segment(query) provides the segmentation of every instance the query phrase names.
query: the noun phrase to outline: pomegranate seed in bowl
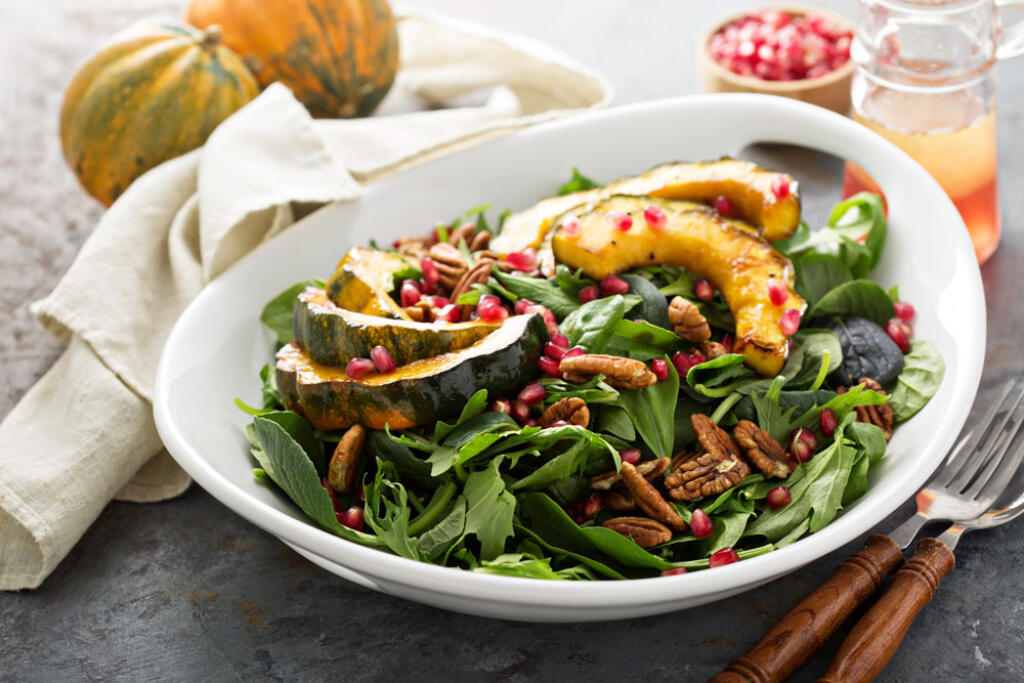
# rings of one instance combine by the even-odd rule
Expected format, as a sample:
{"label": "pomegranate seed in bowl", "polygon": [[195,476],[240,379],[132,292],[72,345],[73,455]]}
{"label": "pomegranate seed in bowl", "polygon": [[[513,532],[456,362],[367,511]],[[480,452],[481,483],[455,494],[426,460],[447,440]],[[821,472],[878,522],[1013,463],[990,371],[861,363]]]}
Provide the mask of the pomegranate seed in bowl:
{"label": "pomegranate seed in bowl", "polygon": [[801,319],[801,314],[799,310],[791,308],[785,311],[780,320],[779,326],[783,334],[787,336],[791,336],[797,332],[799,328]]}
{"label": "pomegranate seed in bowl", "polygon": [[819,416],[819,425],[822,435],[827,438],[832,438],[838,425],[835,413],[830,409],[823,409]]}
{"label": "pomegranate seed in bowl", "polygon": [[709,302],[713,300],[715,292],[713,285],[707,279],[701,278],[694,284],[694,294],[700,301]]}
{"label": "pomegranate seed in bowl", "polygon": [[562,374],[559,368],[559,361],[548,356],[543,356],[538,359],[538,366],[540,370],[546,374],[546,376],[553,378],[558,378],[562,376]]}
{"label": "pomegranate seed in bowl", "polygon": [[705,538],[711,535],[713,531],[713,524],[710,518],[705,511],[699,508],[693,511],[689,524],[693,535],[697,538]]}
{"label": "pomegranate seed in bowl", "polygon": [[609,276],[602,280],[600,284],[600,291],[605,296],[610,296],[618,294],[624,294],[628,293],[630,288],[628,282],[617,276]]}
{"label": "pomegranate seed in bowl", "polygon": [[886,324],[884,329],[886,333],[899,348],[901,352],[906,353],[910,347],[910,340],[912,337],[912,329],[907,322],[898,318],[892,318]]}
{"label": "pomegranate seed in bowl", "polygon": [[913,320],[916,312],[914,306],[908,302],[898,301],[893,304],[896,313],[896,317],[904,321],[909,322]]}
{"label": "pomegranate seed in bowl", "polygon": [[722,216],[730,218],[734,216],[734,206],[731,200],[727,196],[721,195],[714,200],[713,208]]}
{"label": "pomegranate seed in bowl", "polygon": [[522,389],[517,398],[521,401],[528,405],[534,404],[544,400],[547,395],[546,389],[539,383],[535,382],[527,385]]}
{"label": "pomegranate seed in bowl", "polygon": [[536,251],[532,249],[527,249],[520,252],[511,252],[506,257],[506,262],[513,267],[519,270],[528,272],[533,270],[537,267],[538,261],[538,257]]}
{"label": "pomegranate seed in bowl", "polygon": [[435,283],[440,280],[440,273],[432,259],[428,258],[421,259],[420,268],[423,274],[423,278],[426,282]]}
{"label": "pomegranate seed in bowl", "polygon": [[636,448],[630,448],[619,451],[621,461],[624,462],[635,465],[640,462],[641,456],[642,455],[640,449]]}
{"label": "pomegranate seed in bowl", "polygon": [[668,379],[669,375],[668,363],[663,359],[658,358],[651,361],[651,370],[659,381],[662,381]]}
{"label": "pomegranate seed in bowl", "polygon": [[728,548],[724,548],[712,554],[709,558],[709,567],[712,568],[723,566],[737,562],[739,559],[737,552],[733,548],[729,547]]}
{"label": "pomegranate seed in bowl", "polygon": [[400,290],[400,302],[403,307],[413,306],[419,302],[422,292],[420,287],[416,281],[407,279],[403,281]]}
{"label": "pomegranate seed in bowl", "polygon": [[396,370],[396,363],[392,355],[388,349],[381,345],[377,345],[371,349],[370,358],[379,373],[385,374]]}
{"label": "pomegranate seed in bowl", "polygon": [[525,313],[529,307],[537,305],[536,303],[528,299],[521,298],[516,301],[514,305],[514,309],[517,314],[521,315]]}
{"label": "pomegranate seed in bowl", "polygon": [[588,286],[581,288],[579,292],[579,299],[581,304],[584,304],[601,297],[601,293],[600,288],[596,285],[588,285]]}
{"label": "pomegranate seed in bowl", "polygon": [[791,501],[791,494],[789,488],[785,486],[779,486],[769,491],[766,496],[766,500],[769,506],[773,510],[778,510],[788,505]]}
{"label": "pomegranate seed in bowl", "polygon": [[687,573],[687,570],[683,567],[677,567],[666,569],[661,571],[661,576],[669,576],[682,575]]}

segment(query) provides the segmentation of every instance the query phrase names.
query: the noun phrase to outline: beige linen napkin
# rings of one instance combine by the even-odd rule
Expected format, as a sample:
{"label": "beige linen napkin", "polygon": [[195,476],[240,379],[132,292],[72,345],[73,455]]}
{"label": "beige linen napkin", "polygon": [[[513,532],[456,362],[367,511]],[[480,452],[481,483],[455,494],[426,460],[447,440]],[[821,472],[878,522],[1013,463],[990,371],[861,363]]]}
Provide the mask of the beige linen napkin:
{"label": "beige linen napkin", "polygon": [[605,79],[540,44],[430,14],[405,12],[399,18],[402,65],[396,84],[377,117],[355,121],[313,120],[285,87],[275,84],[219,127],[203,148],[166,163],[143,176],[109,209],[54,292],[31,308],[43,324],[69,347],[0,425],[0,590],[38,587],[112,498],[140,502],[157,501],[181,494],[190,480],[163,449],[152,421],[150,400],[156,368],[164,340],[181,312],[207,282],[269,236],[290,226],[299,208],[358,198],[360,185],[438,155],[540,121],[607,104],[611,91]]}

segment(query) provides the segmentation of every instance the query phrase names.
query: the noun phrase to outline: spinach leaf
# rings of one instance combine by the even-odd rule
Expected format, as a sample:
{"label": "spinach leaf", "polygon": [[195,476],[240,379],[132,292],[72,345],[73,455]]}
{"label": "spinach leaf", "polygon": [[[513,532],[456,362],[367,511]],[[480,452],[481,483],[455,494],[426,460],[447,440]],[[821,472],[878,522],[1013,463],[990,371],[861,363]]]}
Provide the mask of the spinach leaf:
{"label": "spinach leaf", "polygon": [[377,535],[385,545],[398,555],[415,560],[422,560],[423,556],[417,546],[416,541],[409,536],[410,511],[408,493],[401,483],[391,480],[389,476],[395,474],[394,465],[378,460],[376,473],[372,482],[364,483],[365,504],[364,509],[366,523]]}
{"label": "spinach leaf", "polygon": [[593,430],[610,434],[630,442],[634,441],[636,437],[636,430],[626,410],[618,405],[608,405],[597,408],[592,424]]}
{"label": "spinach leaf", "polygon": [[729,511],[713,516],[713,530],[711,535],[699,542],[699,556],[706,557],[724,548],[735,546],[743,536],[749,519],[753,516],[753,512],[739,511]]}
{"label": "spinach leaf", "polygon": [[[521,536],[526,536],[548,551],[556,555],[570,558],[589,568],[597,573],[612,579],[626,579],[624,575],[609,566],[590,557],[555,545],[543,538],[531,529],[517,523],[514,528]],[[566,517],[567,522],[573,522]]]}
{"label": "spinach leaf", "polygon": [[892,302],[883,288],[873,281],[860,279],[846,282],[834,288],[821,297],[808,314],[809,318],[833,315],[857,315],[868,319],[881,326],[895,315]]}
{"label": "spinach leaf", "polygon": [[420,536],[417,542],[418,549],[431,560],[436,560],[446,553],[464,534],[466,515],[466,498],[461,495],[456,498],[446,516]]}
{"label": "spinach leaf", "polygon": [[726,354],[719,357],[691,367],[687,373],[686,380],[687,384],[699,394],[714,398],[719,398],[733,392],[734,388],[731,384],[720,391],[715,391],[727,383],[738,378],[750,378],[756,375],[744,365],[745,356],[741,354]]}
{"label": "spinach leaf", "polygon": [[549,460],[531,473],[515,482],[510,487],[512,491],[541,489],[553,483],[567,479],[574,474],[582,472],[587,462],[587,452],[588,442],[580,439],[562,453]]}
{"label": "spinach leaf", "polygon": [[620,392],[619,404],[628,414],[635,427],[636,431],[657,457],[672,457],[675,437],[674,432],[674,415],[679,393],[679,378],[672,363],[668,362],[670,377],[642,390],[624,390]]}
{"label": "spinach leaf", "polygon": [[372,547],[384,547],[383,541],[375,536],[348,528],[337,521],[329,495],[322,485],[312,462],[301,446],[277,422],[257,416],[253,423],[253,433],[260,446],[251,450],[262,469],[287,496],[311,519],[324,528],[348,540]]}
{"label": "spinach leaf", "polygon": [[554,571],[551,567],[549,559],[540,559],[519,553],[514,554],[503,554],[490,561],[485,561],[471,571],[481,573],[537,579],[556,580],[565,580],[564,576]]}
{"label": "spinach leaf", "polygon": [[931,342],[924,340],[912,340],[909,352],[904,357],[905,364],[897,378],[895,387],[891,390],[890,403],[893,409],[896,422],[903,422],[909,419],[925,406],[938,390],[945,375],[945,364],[937,349]]}
{"label": "spinach leaf", "polygon": [[317,285],[314,280],[306,280],[293,285],[283,291],[266,304],[261,313],[260,320],[276,334],[278,344],[282,346],[290,342],[293,338],[293,311],[297,297],[308,287]]}
{"label": "spinach leaf", "polygon": [[506,539],[514,534],[513,525],[513,518],[516,506],[516,499],[507,489],[498,469],[499,460],[495,460],[485,469],[470,473],[466,481],[463,492],[467,503],[465,533],[475,535],[481,544],[480,559],[484,561],[493,559],[502,554]]}
{"label": "spinach leaf", "polygon": [[482,388],[472,396],[464,407],[455,423],[449,424],[439,420],[436,424],[434,434],[434,439],[439,442],[444,440],[456,427],[460,426],[469,420],[481,414],[487,406],[488,391]]}
{"label": "spinach leaf", "polygon": [[783,408],[779,400],[784,380],[777,377],[770,387],[762,396],[758,396],[756,392],[751,394],[750,398],[757,416],[756,422],[759,426],[770,434],[772,438],[781,443],[785,444],[789,433],[793,430],[796,422],[793,417],[796,411],[796,407]]}
{"label": "spinach leaf", "polygon": [[577,167],[573,167],[571,179],[560,187],[557,192],[559,196],[587,190],[594,188],[599,187],[599,184],[580,173]]}
{"label": "spinach leaf", "polygon": [[817,252],[805,252],[794,263],[796,271],[796,286],[798,291],[807,301],[812,306],[822,298],[825,294],[839,286],[854,279],[850,269],[841,259],[834,255]]}
{"label": "spinach leaf", "polygon": [[[824,405],[838,394],[830,390],[818,390],[816,391],[781,391],[778,397],[778,402],[780,409],[785,410],[791,408],[795,408],[796,413],[801,415],[817,406]],[[751,395],[747,395],[734,407],[734,413],[738,419],[743,419],[757,422],[758,418]]]}
{"label": "spinach leaf", "polygon": [[645,361],[664,356],[682,348],[685,342],[674,333],[645,321],[635,321],[623,319],[617,322],[614,327],[614,333],[607,345],[607,350],[614,354]]}
{"label": "spinach leaf", "polygon": [[580,306],[579,300],[568,293],[553,281],[535,278],[519,277],[506,274],[495,268],[491,276],[518,298],[525,298],[545,306],[560,320],[577,310]]}
{"label": "spinach leaf", "polygon": [[648,279],[639,275],[626,273],[621,276],[630,286],[630,292],[641,296],[641,302],[638,307],[639,316],[653,325],[667,329],[670,325],[668,317],[668,303],[665,295]]}
{"label": "spinach leaf", "polygon": [[590,353],[601,353],[614,332],[615,325],[622,319],[626,311],[639,303],[639,297],[616,295],[611,297],[596,299],[578,307],[563,320],[559,329],[568,339],[571,345],[581,345]]}
{"label": "spinach leaf", "polygon": [[799,347],[803,355],[802,367],[798,373],[787,380],[786,387],[793,389],[805,389],[812,386],[818,380],[839,368],[843,360],[842,347],[838,338],[832,331],[825,329],[805,329],[799,331],[795,336],[795,342]]}
{"label": "spinach leaf", "polygon": [[834,209],[825,228],[812,232],[802,222],[796,233],[788,239],[775,243],[774,247],[793,259],[798,255],[810,251],[833,255],[845,264],[854,278],[865,278],[878,262],[887,232],[884,210],[879,195],[861,193],[837,205]]}

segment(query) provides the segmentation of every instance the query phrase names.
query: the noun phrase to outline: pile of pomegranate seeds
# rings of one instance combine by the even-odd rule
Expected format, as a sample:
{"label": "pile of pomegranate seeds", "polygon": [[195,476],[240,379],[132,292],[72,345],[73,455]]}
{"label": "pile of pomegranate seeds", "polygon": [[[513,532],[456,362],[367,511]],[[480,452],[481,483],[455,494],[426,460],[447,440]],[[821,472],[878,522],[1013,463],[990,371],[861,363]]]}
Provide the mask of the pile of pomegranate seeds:
{"label": "pile of pomegranate seeds", "polygon": [[713,58],[724,67],[739,75],[774,81],[787,81],[820,77],[840,67],[849,60],[852,32],[820,15],[793,16],[777,10],[763,10],[744,17],[725,26],[709,40],[708,48]]}

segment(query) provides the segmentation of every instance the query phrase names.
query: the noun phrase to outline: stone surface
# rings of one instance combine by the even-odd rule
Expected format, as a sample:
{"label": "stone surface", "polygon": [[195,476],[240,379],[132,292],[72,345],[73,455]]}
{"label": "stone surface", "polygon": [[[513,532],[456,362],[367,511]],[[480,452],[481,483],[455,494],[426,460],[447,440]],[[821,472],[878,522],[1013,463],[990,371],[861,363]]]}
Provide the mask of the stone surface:
{"label": "stone surface", "polygon": [[[194,487],[179,500],[157,505],[112,504],[39,591],[0,595],[0,677],[4,680],[396,680],[704,680],[755,642],[766,627],[827,576],[838,562],[859,547],[859,541],[766,587],[713,606],[645,619],[583,625],[534,625],[488,620],[444,612],[369,591],[325,573]],[[63,165],[56,133],[61,91],[73,68],[95,44],[135,18],[156,13],[175,14],[179,4],[154,0],[10,0],[0,5],[0,257],[0,417],[5,415],[61,350],[27,314],[27,303],[49,291],[66,269],[101,212]],[[557,2],[467,3],[461,0],[430,0],[421,6],[549,41],[609,76],[620,103],[698,91],[693,56],[695,36],[715,18],[756,3],[605,0],[599,9],[585,0]],[[1024,596],[1019,591],[1024,522],[966,538],[958,549],[958,568],[944,583],[881,678],[894,681],[1016,681],[1024,678]],[[1024,335],[1024,283],[1018,274],[1024,258],[1024,196],[1015,191],[1024,176],[1023,68],[1020,63],[1000,65],[1001,178],[1005,221],[1002,247],[983,269],[988,304],[989,339],[982,396],[1004,378],[1024,371],[1019,344]],[[782,162],[802,169],[812,223],[819,221],[838,191],[839,163],[804,152],[789,153]],[[834,641],[792,680],[811,681],[823,672],[836,646]],[[850,15],[855,3],[846,0],[827,4]],[[779,159],[780,150],[758,149],[759,158]],[[898,521],[912,509],[906,502],[892,518]]]}

